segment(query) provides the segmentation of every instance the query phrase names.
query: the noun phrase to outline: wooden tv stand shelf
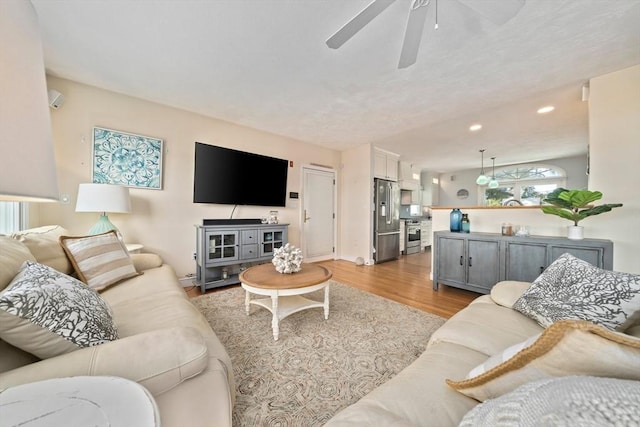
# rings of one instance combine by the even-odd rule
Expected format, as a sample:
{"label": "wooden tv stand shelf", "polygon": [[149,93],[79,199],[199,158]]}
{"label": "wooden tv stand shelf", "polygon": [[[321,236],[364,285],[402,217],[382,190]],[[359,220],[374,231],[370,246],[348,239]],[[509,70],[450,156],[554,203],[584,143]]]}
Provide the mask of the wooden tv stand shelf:
{"label": "wooden tv stand shelf", "polygon": [[196,225],[196,283],[203,293],[208,289],[240,283],[239,274],[250,266],[264,263],[271,262],[274,249],[285,245],[288,240],[288,224],[264,224],[257,220],[211,220],[215,225]]}

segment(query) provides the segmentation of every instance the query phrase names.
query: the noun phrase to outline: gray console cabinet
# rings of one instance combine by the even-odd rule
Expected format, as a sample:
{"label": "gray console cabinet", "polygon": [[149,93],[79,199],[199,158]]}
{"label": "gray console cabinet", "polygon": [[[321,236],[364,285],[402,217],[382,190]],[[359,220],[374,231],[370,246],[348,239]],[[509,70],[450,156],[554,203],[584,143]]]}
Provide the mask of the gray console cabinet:
{"label": "gray console cabinet", "polygon": [[208,289],[239,283],[238,274],[249,266],[272,261],[274,249],[284,246],[288,240],[288,224],[225,224],[221,225],[196,225],[196,284],[200,286],[203,293]]}
{"label": "gray console cabinet", "polygon": [[613,244],[610,240],[596,239],[572,240],[560,237],[532,236],[526,237],[504,236],[492,233],[462,233],[443,231],[436,231],[434,237],[433,288],[437,290],[439,283],[481,293],[489,293],[494,284],[503,280],[533,281],[543,272],[545,268],[561,255],[567,252],[598,267],[611,270],[613,266]]}

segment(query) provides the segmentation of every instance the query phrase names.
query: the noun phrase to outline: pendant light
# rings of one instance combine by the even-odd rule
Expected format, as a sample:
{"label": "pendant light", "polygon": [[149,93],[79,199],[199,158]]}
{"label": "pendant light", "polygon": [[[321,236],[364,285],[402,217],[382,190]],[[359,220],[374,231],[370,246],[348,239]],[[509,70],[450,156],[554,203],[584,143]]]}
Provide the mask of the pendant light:
{"label": "pendant light", "polygon": [[499,187],[499,183],[498,182],[495,178],[495,158],[497,157],[491,157],[493,164],[492,178],[491,179],[489,182],[488,187],[492,189],[498,188]]}
{"label": "pendant light", "polygon": [[485,185],[489,182],[489,178],[485,175],[484,171],[483,160],[483,154],[485,150],[486,149],[482,149],[480,150],[479,150],[481,154],[481,172],[477,179],[476,180],[476,184],[481,186]]}

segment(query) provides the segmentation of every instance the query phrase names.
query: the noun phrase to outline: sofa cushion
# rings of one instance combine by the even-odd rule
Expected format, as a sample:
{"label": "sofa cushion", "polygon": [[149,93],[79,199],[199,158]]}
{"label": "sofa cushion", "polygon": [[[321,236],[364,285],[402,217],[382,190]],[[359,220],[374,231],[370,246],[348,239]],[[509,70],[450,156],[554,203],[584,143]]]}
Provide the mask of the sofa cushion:
{"label": "sofa cushion", "polygon": [[162,266],[163,262],[162,258],[159,255],[150,253],[129,253],[130,257],[137,271],[142,272],[142,271]]}
{"label": "sofa cushion", "polygon": [[336,414],[324,427],[383,426],[406,426],[410,425],[422,427],[447,426],[457,425],[466,413],[479,403],[475,400],[457,392],[446,385],[445,379],[457,375],[464,375],[474,366],[486,359],[484,354],[471,350],[463,346],[442,342],[430,347],[412,363],[392,378],[373,390],[356,402]]}
{"label": "sofa cushion", "polygon": [[613,330],[623,331],[634,324],[640,315],[640,275],[604,270],[566,253],[553,262],[532,284],[513,305],[514,309],[535,320],[543,327],[547,327],[554,322],[563,319],[582,319],[605,326]]}
{"label": "sofa cushion", "polygon": [[541,327],[533,320],[511,309],[503,307],[493,303],[489,295],[484,295],[476,299],[486,302],[472,302],[469,306],[452,316],[448,321],[432,334],[429,340],[429,346],[440,342],[447,342],[457,344],[485,354],[491,356],[542,331]]}
{"label": "sofa cushion", "polygon": [[513,281],[501,281],[492,287],[490,294],[492,301],[501,306],[512,309],[514,304],[531,285],[531,282]]}
{"label": "sofa cushion", "polygon": [[88,288],[78,280],[63,274],[47,266],[26,260],[20,271],[5,290],[0,293],[0,338],[21,349],[42,358],[47,358],[74,351],[79,348],[97,345],[118,338],[117,329],[112,319],[110,307],[96,292]]}
{"label": "sofa cushion", "polygon": [[6,288],[18,272],[19,272],[25,260],[36,261],[35,257],[31,253],[27,247],[22,243],[8,236],[0,235],[0,290]]}
{"label": "sofa cushion", "polygon": [[73,267],[64,252],[59,242],[60,236],[69,234],[68,230],[58,225],[48,225],[17,232],[11,235],[14,239],[18,240],[28,247],[37,262],[51,267],[65,274],[71,274],[73,271]]}
{"label": "sofa cushion", "polygon": [[465,415],[458,427],[492,427],[505,424],[521,427],[530,427],[544,425],[607,426],[623,426],[640,425],[640,385],[636,381],[585,376],[571,376],[535,381],[524,385],[509,393],[478,405]]}
{"label": "sofa cushion", "polygon": [[79,278],[94,290],[100,291],[121,281],[139,274],[133,264],[126,248],[117,235],[116,231],[112,230],[101,234],[89,236],[60,236],[60,242],[63,249],[69,258]]}
{"label": "sofa cushion", "polygon": [[576,375],[585,375],[640,380],[640,339],[612,331],[602,326],[580,320],[563,320],[555,323],[541,333],[523,342],[506,349],[470,371],[466,379],[459,381],[447,380],[447,384],[464,394],[480,401],[495,398],[511,391],[525,383],[545,378]]}

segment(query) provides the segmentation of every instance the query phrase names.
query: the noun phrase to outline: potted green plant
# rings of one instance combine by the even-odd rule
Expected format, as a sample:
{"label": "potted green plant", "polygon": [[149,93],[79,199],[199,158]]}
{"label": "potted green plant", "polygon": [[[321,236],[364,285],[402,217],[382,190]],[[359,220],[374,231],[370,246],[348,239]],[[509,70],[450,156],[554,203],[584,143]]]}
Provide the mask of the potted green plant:
{"label": "potted green plant", "polygon": [[578,222],[588,217],[611,211],[614,208],[624,206],[620,203],[606,204],[595,206],[589,204],[602,198],[602,193],[598,191],[580,190],[568,190],[561,187],[546,195],[548,196],[542,201],[552,206],[541,206],[542,211],[546,214],[552,214],[569,220],[573,222],[573,226],[568,226],[568,238],[576,240],[583,239],[583,227],[578,225]]}

